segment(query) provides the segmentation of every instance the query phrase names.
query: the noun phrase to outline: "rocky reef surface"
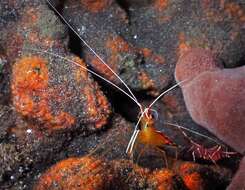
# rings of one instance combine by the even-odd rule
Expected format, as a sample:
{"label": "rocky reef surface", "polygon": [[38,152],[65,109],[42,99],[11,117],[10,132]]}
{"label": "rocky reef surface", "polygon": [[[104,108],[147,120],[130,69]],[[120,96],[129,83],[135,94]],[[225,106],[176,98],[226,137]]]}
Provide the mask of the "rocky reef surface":
{"label": "rocky reef surface", "polygon": [[[83,0],[51,1],[52,4],[74,29],[129,86],[135,94],[141,104],[147,106],[163,91],[175,84],[175,80],[180,81],[188,79],[181,87],[173,90],[161,98],[153,108],[157,111],[155,123],[156,128],[162,131],[178,145],[177,154],[169,147],[164,147],[167,156],[168,168],[166,168],[162,152],[140,145],[135,151],[133,159],[126,155],[125,151],[137,120],[139,110],[135,103],[100,78],[90,73],[88,68],[125,89],[116,77],[81,41],[46,1],[34,0],[30,1],[4,0],[0,2],[0,178],[0,189],[20,190],[29,189],[39,190],[46,189],[186,189],[194,190],[244,188],[244,143],[242,138],[244,133],[245,97],[244,85],[245,75],[244,65],[245,61],[245,7],[242,0],[230,1],[221,0],[217,1],[201,0],[196,1],[174,0],[141,0]],[[224,156],[214,164],[210,159],[197,158],[194,163],[191,148],[192,139],[204,147],[212,147],[218,144],[225,148],[224,152],[237,152],[228,158]],[[185,137],[180,129],[165,123],[178,124],[214,139],[215,143],[207,138],[185,131],[189,138]]]}

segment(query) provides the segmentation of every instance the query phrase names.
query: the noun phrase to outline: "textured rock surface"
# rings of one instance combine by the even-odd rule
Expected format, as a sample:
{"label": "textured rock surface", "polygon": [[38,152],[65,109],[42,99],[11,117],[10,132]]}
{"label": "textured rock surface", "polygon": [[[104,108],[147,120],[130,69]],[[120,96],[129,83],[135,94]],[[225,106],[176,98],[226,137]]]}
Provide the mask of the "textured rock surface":
{"label": "textured rock surface", "polygon": [[9,85],[10,81],[9,79],[10,77],[8,67],[8,63],[7,58],[2,47],[0,42],[0,103],[3,105],[7,105],[7,101],[8,102],[10,101],[10,97],[9,92],[10,94]]}
{"label": "textured rock surface", "polygon": [[[78,69],[77,67],[60,66],[60,64],[56,62],[48,62],[45,58],[34,56],[23,57],[15,63],[13,67],[11,88],[13,104],[17,112],[18,112],[23,116],[31,119],[35,119],[43,125],[43,128],[52,131],[52,130],[70,128],[73,126],[79,126],[85,123],[91,124],[91,129],[95,128],[99,128],[106,123],[106,118],[109,113],[109,105],[105,97],[104,97],[97,84],[93,82],[86,71]],[[70,59],[75,61],[84,67],[86,67],[83,61],[71,56]]]}
{"label": "textured rock surface", "polygon": [[99,86],[92,78],[90,74],[77,66],[70,64],[66,61],[42,52],[46,49],[53,53],[74,61],[79,65],[86,67],[85,63],[79,58],[68,51],[68,38],[66,28],[48,7],[44,1],[28,1],[23,2],[17,1],[5,1],[0,3],[1,15],[1,23],[6,27],[1,27],[0,34],[0,46],[5,47],[0,50],[2,64],[4,61],[4,68],[0,75],[1,100],[0,115],[1,126],[0,135],[1,155],[0,162],[2,166],[0,173],[0,183],[1,189],[26,189],[31,183],[29,179],[33,179],[38,173],[39,169],[64,157],[64,145],[70,141],[70,132],[75,130],[83,136],[95,130],[101,129],[107,122],[110,112],[110,105]]}
{"label": "textured rock surface", "polygon": [[224,189],[227,185],[231,179],[231,175],[230,171],[224,168],[216,167],[209,167],[205,165],[200,165],[195,163],[189,162],[175,162],[173,166],[173,171],[179,175],[182,179],[188,189],[192,190],[211,189]]}
{"label": "textured rock surface", "polygon": [[[244,20],[245,16],[244,5],[241,1],[195,1],[187,3],[179,0],[173,1],[162,0],[150,1],[132,1],[122,2],[119,6],[115,0],[111,0],[104,3],[96,3],[88,1],[82,3],[75,1],[67,1],[64,11],[64,15],[72,24],[76,28],[78,32],[102,57],[134,90],[145,90],[156,92],[165,88],[173,81],[172,75],[176,61],[188,49],[197,47],[209,49],[214,53],[223,61],[227,67],[233,67],[241,64],[244,59],[244,46],[245,42],[244,27]],[[85,49],[83,53],[90,64],[99,72],[105,76],[115,81],[115,77],[93,56]]]}
{"label": "textured rock surface", "polygon": [[[11,92],[13,104],[17,112],[28,119],[38,121],[42,129],[46,129],[50,132],[61,129],[69,129],[74,126],[79,127],[84,124],[88,124],[84,131],[89,130],[94,130],[101,127],[106,124],[110,111],[109,103],[100,90],[98,85],[93,80],[88,72],[71,63],[67,64],[67,60],[72,60],[82,67],[86,68],[85,64],[82,60],[68,52],[66,47],[68,38],[65,28],[54,14],[47,7],[41,3],[32,5],[22,3],[25,10],[16,24],[12,32],[7,35],[6,42],[7,53],[8,58],[11,62],[12,66]],[[66,60],[59,59],[53,55],[43,53],[43,49],[47,49],[51,48],[53,54],[59,53],[59,56],[63,56]],[[44,28],[43,25],[52,25],[48,28]]]}
{"label": "textured rock surface", "polygon": [[[133,164],[134,163],[124,160],[119,160],[111,162],[101,159],[85,156],[86,157],[74,158],[70,158],[57,163],[42,174],[34,188],[36,190],[48,189],[52,190],[59,189],[120,189],[154,189],[158,190],[165,189],[186,189],[195,190],[208,189],[211,185],[213,189],[223,189],[229,181],[225,180],[231,176],[230,170],[225,170],[219,167],[213,168],[187,162],[176,162],[174,166],[174,170],[166,169],[159,169],[151,171]],[[218,180],[215,185],[212,183],[217,180]]]}
{"label": "textured rock surface", "polygon": [[3,141],[6,137],[8,133],[9,128],[13,126],[15,123],[15,114],[14,114],[12,109],[10,107],[6,106],[0,105],[0,121],[1,125],[0,130],[0,141]]}
{"label": "textured rock surface", "polygon": [[0,185],[1,189],[11,189],[10,187],[14,188],[15,185],[17,189],[24,189],[32,183],[29,179],[33,180],[35,175],[38,175],[39,170],[42,168],[45,162],[45,167],[51,164],[64,157],[62,154],[58,154],[64,147],[65,142],[69,139],[69,134],[56,134],[51,137],[47,137],[43,136],[40,138],[40,134],[34,133],[28,133],[26,129],[30,130],[30,126],[26,123],[22,121],[17,124],[19,125],[10,130],[15,130],[15,135],[18,139],[18,141],[14,140],[14,136],[12,136],[12,140],[9,142],[1,142],[0,147],[0,162],[1,166],[0,173]]}
{"label": "textured rock surface", "polygon": [[101,190],[108,189],[111,185],[113,179],[112,170],[109,165],[105,162],[92,157],[84,157],[80,158],[70,158],[66,160],[62,161],[58,163],[52,167],[44,174],[42,176],[39,181],[34,190],[44,190],[51,189],[49,190],[62,189],[75,189],[79,190],[88,189],[95,189]]}

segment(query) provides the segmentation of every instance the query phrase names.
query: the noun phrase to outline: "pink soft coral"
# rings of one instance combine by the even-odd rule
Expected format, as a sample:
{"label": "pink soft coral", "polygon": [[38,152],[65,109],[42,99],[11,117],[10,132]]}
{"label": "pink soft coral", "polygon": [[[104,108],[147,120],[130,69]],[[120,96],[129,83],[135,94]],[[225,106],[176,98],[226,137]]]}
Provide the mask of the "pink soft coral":
{"label": "pink soft coral", "polygon": [[245,144],[243,139],[245,132],[245,87],[244,89],[245,81],[245,66],[232,69],[222,69],[217,63],[210,52],[200,49],[192,49],[179,59],[176,68],[176,80],[178,81],[187,79],[191,80],[181,86],[187,108],[193,120],[213,133],[223,141],[241,153],[245,153]]}

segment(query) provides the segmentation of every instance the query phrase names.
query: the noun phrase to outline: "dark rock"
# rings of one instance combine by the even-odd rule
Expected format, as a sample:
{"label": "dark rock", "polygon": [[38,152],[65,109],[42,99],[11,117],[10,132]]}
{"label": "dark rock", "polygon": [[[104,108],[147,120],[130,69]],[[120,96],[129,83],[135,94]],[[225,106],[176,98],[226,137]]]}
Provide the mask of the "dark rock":
{"label": "dark rock", "polygon": [[[232,67],[241,65],[244,59],[244,21],[245,15],[244,6],[241,1],[232,2],[230,1],[209,3],[200,1],[192,2],[188,5],[183,1],[164,1],[161,0],[148,3],[141,2],[141,6],[137,1],[123,3],[119,4],[124,8],[124,10],[119,7],[115,1],[104,1],[99,5],[108,3],[105,7],[98,6],[95,12],[96,3],[86,1],[82,5],[80,2],[70,1],[65,5],[64,11],[64,15],[75,28],[78,32],[91,46],[126,82],[131,87],[136,90],[140,90],[144,89],[155,92],[165,88],[171,81],[176,60],[187,50],[191,48],[203,48],[211,50],[219,59],[223,61],[226,67]],[[115,81],[115,76],[88,51],[86,49],[84,53],[89,63],[100,73],[104,76]],[[117,44],[109,43],[112,41],[117,42]]]}
{"label": "dark rock", "polygon": [[[69,129],[73,126],[79,127],[82,125],[87,124],[83,131],[92,130],[96,130],[106,124],[110,111],[110,106],[103,94],[99,89],[99,87],[93,80],[86,70],[82,69],[78,65],[86,69],[85,63],[77,57],[70,54],[66,48],[68,39],[65,27],[54,14],[46,5],[39,3],[36,6],[27,4],[23,9],[25,10],[21,16],[12,32],[8,34],[5,40],[7,49],[6,54],[8,59],[12,65],[11,91],[13,104],[17,112],[31,120],[38,122],[42,129],[46,129],[50,132],[58,129]],[[52,49],[51,54],[44,53],[44,49]],[[58,54],[65,59],[61,59],[53,54]],[[68,64],[66,60],[72,60],[73,63]],[[45,25],[50,25],[50,27],[42,27]],[[13,64],[16,59],[17,61]]]}
{"label": "dark rock", "polygon": [[223,168],[218,166],[218,167],[214,166],[202,165],[196,163],[190,162],[186,162],[176,161],[173,166],[173,170],[179,175],[180,175],[188,189],[194,190],[209,189],[225,189],[225,188],[229,183],[231,179],[232,173],[229,169]]}
{"label": "dark rock", "polygon": [[67,153],[69,157],[79,156],[83,156],[89,154],[98,157],[103,157],[109,160],[118,159],[123,159],[127,158],[126,151],[127,144],[133,131],[133,127],[132,123],[127,122],[124,118],[119,115],[115,115],[108,124],[108,128],[99,132],[83,138],[83,135],[79,136],[71,141],[67,149]]}
{"label": "dark rock", "polygon": [[8,67],[8,63],[7,58],[5,54],[3,49],[2,48],[0,44],[0,104],[5,105],[7,105],[9,103],[10,99],[10,80],[10,68]]}
{"label": "dark rock", "polygon": [[[21,179],[25,180],[26,177],[27,181],[25,182],[26,186],[31,184],[30,179],[33,179],[33,176],[38,174],[38,173],[41,168],[45,168],[56,161],[62,158],[57,155],[64,147],[64,143],[69,139],[67,135],[60,134],[56,134],[51,137],[43,136],[42,138],[38,138],[31,133],[26,131],[25,137],[21,134],[22,139],[17,141],[7,142],[0,144],[1,149],[0,156],[0,162],[1,166],[0,175],[0,185],[3,189],[13,185],[13,184],[18,182]],[[22,126],[17,127],[24,127],[22,123]],[[20,131],[23,133],[23,130]]]}
{"label": "dark rock", "polygon": [[52,190],[65,189],[75,189],[79,190],[88,189],[96,189],[100,190],[107,189],[111,186],[113,179],[113,174],[112,170],[110,166],[107,162],[91,157],[82,157],[80,158],[70,158],[62,161],[53,166],[41,176],[38,182],[34,188],[34,190],[44,190],[48,189]]}
{"label": "dark rock", "polygon": [[[86,6],[82,3],[74,1],[69,1],[65,6],[64,13],[65,17],[69,20],[78,32],[114,71],[132,88],[136,90],[145,90],[152,91],[152,93],[159,93],[158,88],[162,89],[168,85],[170,81],[169,73],[166,72],[167,67],[164,58],[160,55],[147,48],[134,46],[123,34],[129,32],[129,21],[126,12],[118,6],[115,1],[111,1],[107,5],[106,9],[102,9],[96,13],[89,9],[93,2],[88,3]],[[85,60],[95,68],[102,75],[120,85],[121,83],[91,52],[86,49],[84,50]],[[161,72],[155,72],[156,70]],[[69,19],[70,18],[76,18],[74,19]]]}
{"label": "dark rock", "polygon": [[[138,166],[129,161],[123,160],[118,160],[110,162],[100,158],[89,156],[83,156],[85,157],[70,158],[59,162],[50,168],[43,174],[41,176],[36,184],[34,189],[60,189],[58,188],[67,189],[75,188],[78,189],[82,189],[92,187],[96,189],[159,189],[163,188],[172,189],[194,189],[192,190],[201,189],[207,189],[211,186],[211,189],[223,189],[227,184],[227,180],[231,175],[231,171],[223,169],[219,167],[214,168],[186,162],[176,162],[174,170],[163,168],[165,169],[159,169],[152,171]],[[212,183],[216,182],[216,184]]]}
{"label": "dark rock", "polygon": [[11,107],[0,105],[0,124],[1,122],[0,131],[0,142],[1,142],[6,138],[9,131],[11,127],[13,127],[15,125],[15,121],[16,117],[14,112],[13,114],[13,109],[9,108]]}

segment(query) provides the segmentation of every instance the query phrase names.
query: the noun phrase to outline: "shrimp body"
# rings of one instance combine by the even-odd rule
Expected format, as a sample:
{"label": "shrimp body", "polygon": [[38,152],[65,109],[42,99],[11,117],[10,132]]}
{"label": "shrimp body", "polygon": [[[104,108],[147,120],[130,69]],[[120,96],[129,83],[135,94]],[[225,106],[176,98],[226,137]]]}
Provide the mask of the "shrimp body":
{"label": "shrimp body", "polygon": [[139,133],[138,138],[138,142],[144,144],[148,145],[155,146],[159,147],[165,145],[174,145],[174,143],[165,135],[161,132],[156,130],[154,127],[151,127],[147,126],[149,127],[144,127]]}
{"label": "shrimp body", "polygon": [[[131,139],[129,144],[130,144],[131,148],[127,148],[127,152],[131,153],[133,149],[139,143],[148,146],[150,146],[160,151],[163,155],[165,162],[165,166],[168,167],[168,163],[165,151],[161,148],[165,145],[169,145],[175,147],[177,147],[175,143],[162,132],[157,130],[154,126],[154,120],[152,116],[152,115],[147,112],[146,113],[142,113],[144,114],[140,122],[140,129],[136,130],[139,132],[135,134],[137,135],[133,135],[133,138],[136,139],[136,142],[134,146],[134,139],[132,142]],[[140,156],[144,150],[144,148],[139,155],[140,158]]]}
{"label": "shrimp body", "polygon": [[139,133],[136,141],[142,144],[158,147],[163,147],[161,146],[168,145],[175,146],[175,143],[168,138],[163,132],[157,130],[154,126],[154,122],[152,117],[147,115],[143,117],[141,121],[141,129]]}

